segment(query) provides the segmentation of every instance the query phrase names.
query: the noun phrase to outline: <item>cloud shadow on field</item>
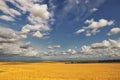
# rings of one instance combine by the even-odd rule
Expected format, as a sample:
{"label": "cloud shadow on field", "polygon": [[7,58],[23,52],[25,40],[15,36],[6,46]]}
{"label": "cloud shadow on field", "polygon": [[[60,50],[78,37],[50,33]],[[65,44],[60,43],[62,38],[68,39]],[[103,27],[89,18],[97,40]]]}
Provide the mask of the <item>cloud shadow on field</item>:
{"label": "cloud shadow on field", "polygon": [[2,73],[6,71],[0,70],[0,73]]}

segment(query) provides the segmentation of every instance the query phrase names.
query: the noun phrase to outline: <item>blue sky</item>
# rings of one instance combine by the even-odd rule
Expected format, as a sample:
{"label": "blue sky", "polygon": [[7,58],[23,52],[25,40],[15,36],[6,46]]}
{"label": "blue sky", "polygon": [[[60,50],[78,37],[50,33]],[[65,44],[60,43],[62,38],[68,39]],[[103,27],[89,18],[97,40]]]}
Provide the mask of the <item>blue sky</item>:
{"label": "blue sky", "polygon": [[120,1],[118,0],[11,0],[13,1],[7,0],[1,0],[0,3],[0,45],[1,43],[0,50],[0,60],[6,59],[12,59],[16,57],[20,59],[33,57],[35,57],[31,59],[102,59],[106,58],[108,59],[115,58],[119,58],[120,56],[120,20],[120,7]]}

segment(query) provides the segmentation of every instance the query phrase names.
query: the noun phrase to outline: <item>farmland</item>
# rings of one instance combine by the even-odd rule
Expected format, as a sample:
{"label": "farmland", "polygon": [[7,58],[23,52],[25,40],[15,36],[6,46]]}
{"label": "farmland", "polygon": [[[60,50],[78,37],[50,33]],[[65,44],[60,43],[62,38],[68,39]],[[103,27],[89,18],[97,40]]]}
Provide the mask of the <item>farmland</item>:
{"label": "farmland", "polygon": [[37,62],[32,63],[22,62],[0,62],[0,80],[120,80],[120,63],[88,63],[72,64],[67,64],[59,62],[47,63],[49,62],[43,63],[45,62],[41,63]]}

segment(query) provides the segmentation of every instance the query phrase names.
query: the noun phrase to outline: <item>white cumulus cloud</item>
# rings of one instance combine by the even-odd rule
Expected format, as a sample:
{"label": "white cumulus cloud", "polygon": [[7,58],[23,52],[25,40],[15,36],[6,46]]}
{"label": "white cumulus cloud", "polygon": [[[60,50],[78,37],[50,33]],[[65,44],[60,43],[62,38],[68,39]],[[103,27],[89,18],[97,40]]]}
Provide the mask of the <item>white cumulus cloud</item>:
{"label": "white cumulus cloud", "polygon": [[37,38],[42,38],[44,36],[39,32],[41,31],[37,31],[32,35]]}
{"label": "white cumulus cloud", "polygon": [[50,15],[50,14],[47,10],[48,8],[46,4],[42,5],[38,4],[37,4],[33,5],[33,7],[31,9],[31,13],[35,16],[37,16],[43,19],[48,19]]}
{"label": "white cumulus cloud", "polygon": [[[14,21],[19,18],[16,18],[19,16],[26,15],[27,18],[25,19],[30,22],[26,23],[28,24],[23,25],[22,29],[21,30],[22,35],[20,35],[24,38],[27,38],[27,34],[31,32],[33,32],[40,31],[42,35],[46,33],[45,32],[49,31],[50,29],[48,22],[50,21],[49,19],[54,16],[50,14],[52,13],[49,13],[52,11],[48,11],[48,5],[46,4],[42,4],[42,1],[44,0],[0,0],[0,12],[1,10],[4,14],[5,15],[0,15],[0,19],[7,21]],[[15,6],[16,7],[10,7],[8,4],[7,6],[7,2],[8,2]],[[26,14],[27,12],[27,16]],[[41,38],[40,36],[39,38]]]}
{"label": "white cumulus cloud", "polygon": [[[6,0],[0,0],[0,11],[1,11],[7,16],[8,15],[12,17],[19,16],[22,14],[18,11],[14,9],[9,7],[6,3]],[[4,20],[6,20],[5,18]],[[12,21],[13,21],[13,20],[12,19]]]}
{"label": "white cumulus cloud", "polygon": [[11,28],[0,27],[0,55],[12,55],[27,56],[36,56],[39,52],[40,51],[36,50],[33,48],[32,47],[30,43],[31,42],[26,43],[21,41],[23,38],[21,36],[20,32],[10,29]]}
{"label": "white cumulus cloud", "polygon": [[50,45],[49,47],[48,45],[48,49],[50,49],[61,48],[61,46],[59,45]]}
{"label": "white cumulus cloud", "polygon": [[0,15],[0,19],[7,21],[14,21],[14,19],[10,16],[4,15]]}
{"label": "white cumulus cloud", "polygon": [[86,32],[86,36],[89,36],[94,35],[99,32],[101,31],[99,29],[104,27],[113,25],[114,23],[114,21],[112,20],[109,21],[105,19],[101,19],[98,21],[96,21],[93,19],[89,20],[87,20],[86,19],[85,24],[89,25],[86,27],[82,27],[82,29],[80,29],[77,31],[75,32],[78,34],[84,32]]}
{"label": "white cumulus cloud", "polygon": [[93,8],[90,10],[90,12],[94,12],[98,10],[97,8]]}
{"label": "white cumulus cloud", "polygon": [[114,35],[120,33],[120,28],[116,27],[117,28],[112,28],[108,34],[109,36]]}
{"label": "white cumulus cloud", "polygon": [[107,57],[111,56],[110,57],[118,56],[116,57],[120,56],[120,40],[118,40],[120,39],[116,40],[108,39],[110,40],[105,40],[99,43],[94,43],[89,46],[84,45],[83,47],[82,45],[81,52],[83,52],[85,54],[89,54],[94,56],[94,55],[98,56],[97,55],[102,57],[109,56]]}
{"label": "white cumulus cloud", "polygon": [[79,34],[85,31],[85,29],[78,29],[80,30],[76,31],[76,34]]}

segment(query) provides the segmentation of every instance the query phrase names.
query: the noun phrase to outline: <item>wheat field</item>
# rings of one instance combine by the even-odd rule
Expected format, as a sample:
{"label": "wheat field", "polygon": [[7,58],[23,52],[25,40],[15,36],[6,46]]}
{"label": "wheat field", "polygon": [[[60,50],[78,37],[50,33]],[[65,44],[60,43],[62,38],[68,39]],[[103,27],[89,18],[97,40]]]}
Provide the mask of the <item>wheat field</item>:
{"label": "wheat field", "polygon": [[72,64],[58,63],[60,62],[56,63],[34,63],[18,62],[0,62],[0,80],[120,80],[120,63],[93,63],[77,64]]}

